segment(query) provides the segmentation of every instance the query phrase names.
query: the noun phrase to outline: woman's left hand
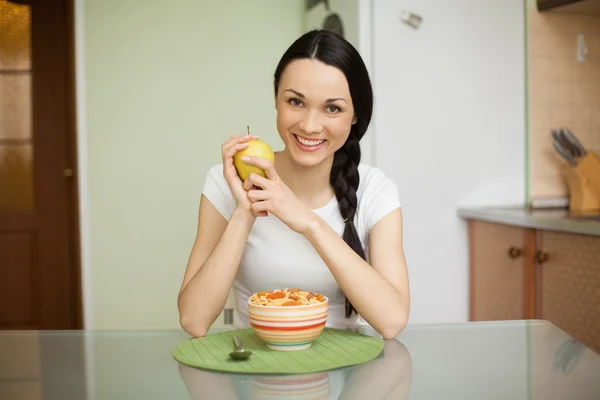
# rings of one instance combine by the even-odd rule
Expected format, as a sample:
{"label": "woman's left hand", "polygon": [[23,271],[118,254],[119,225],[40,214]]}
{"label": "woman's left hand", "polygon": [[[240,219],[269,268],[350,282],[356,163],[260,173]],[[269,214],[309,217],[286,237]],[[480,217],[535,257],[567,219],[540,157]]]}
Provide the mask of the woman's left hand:
{"label": "woman's left hand", "polygon": [[306,231],[314,219],[315,215],[311,210],[304,206],[287,186],[279,177],[272,162],[258,157],[244,157],[242,160],[246,163],[257,167],[265,171],[266,178],[253,173],[248,177],[244,183],[244,187],[248,192],[248,197],[252,202],[251,208],[254,214],[258,216],[265,216],[269,213],[273,214],[290,228],[296,232],[301,234]]}

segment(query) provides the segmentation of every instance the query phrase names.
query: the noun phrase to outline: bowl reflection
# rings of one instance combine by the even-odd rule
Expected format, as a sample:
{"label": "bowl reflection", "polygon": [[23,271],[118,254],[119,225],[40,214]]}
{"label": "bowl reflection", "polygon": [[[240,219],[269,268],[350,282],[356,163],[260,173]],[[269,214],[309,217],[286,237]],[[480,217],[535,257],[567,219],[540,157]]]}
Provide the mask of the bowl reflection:
{"label": "bowl reflection", "polygon": [[328,373],[318,373],[314,374],[281,376],[269,376],[251,377],[250,399],[255,400],[289,399],[302,400],[309,400],[307,399],[321,400],[328,399],[331,393]]}

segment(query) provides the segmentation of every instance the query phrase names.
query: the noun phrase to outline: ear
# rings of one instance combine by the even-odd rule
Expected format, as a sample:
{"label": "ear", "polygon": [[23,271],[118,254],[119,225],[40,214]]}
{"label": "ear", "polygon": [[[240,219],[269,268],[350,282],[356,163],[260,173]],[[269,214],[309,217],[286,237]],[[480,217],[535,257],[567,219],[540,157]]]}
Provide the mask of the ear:
{"label": "ear", "polygon": [[357,118],[355,114],[352,121],[352,125],[356,124],[357,120]]}

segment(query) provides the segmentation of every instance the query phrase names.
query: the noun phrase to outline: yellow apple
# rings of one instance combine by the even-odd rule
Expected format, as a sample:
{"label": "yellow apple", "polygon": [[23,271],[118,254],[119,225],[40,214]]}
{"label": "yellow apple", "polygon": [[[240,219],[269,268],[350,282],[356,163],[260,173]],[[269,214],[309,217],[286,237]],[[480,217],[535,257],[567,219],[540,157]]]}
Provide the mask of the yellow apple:
{"label": "yellow apple", "polygon": [[244,156],[249,156],[261,158],[268,160],[274,163],[274,153],[270,146],[266,142],[259,140],[249,140],[249,146],[242,150],[236,152],[233,158],[234,165],[242,181],[245,181],[252,172],[261,176],[266,177],[265,171],[255,166],[247,164],[240,159]]}

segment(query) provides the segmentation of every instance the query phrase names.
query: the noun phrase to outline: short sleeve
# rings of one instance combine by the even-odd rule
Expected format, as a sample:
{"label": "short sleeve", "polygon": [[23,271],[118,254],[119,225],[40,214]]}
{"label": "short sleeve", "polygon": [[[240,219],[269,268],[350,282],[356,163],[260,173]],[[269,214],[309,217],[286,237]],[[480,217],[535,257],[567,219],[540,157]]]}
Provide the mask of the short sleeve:
{"label": "short sleeve", "polygon": [[368,232],[377,222],[388,214],[396,209],[401,207],[399,192],[398,187],[394,181],[389,178],[379,169],[373,168],[367,175],[361,203],[364,223]]}
{"label": "short sleeve", "polygon": [[210,168],[206,174],[202,191],[202,193],[213,205],[226,220],[230,219],[235,209],[236,205],[235,198],[223,174],[223,164],[217,164]]}

